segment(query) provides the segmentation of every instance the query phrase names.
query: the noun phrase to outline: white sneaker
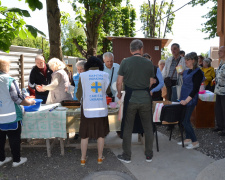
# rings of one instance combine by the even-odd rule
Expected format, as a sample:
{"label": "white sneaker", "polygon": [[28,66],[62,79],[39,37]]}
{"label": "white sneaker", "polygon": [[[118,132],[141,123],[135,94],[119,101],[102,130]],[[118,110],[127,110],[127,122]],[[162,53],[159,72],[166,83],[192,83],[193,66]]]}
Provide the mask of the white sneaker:
{"label": "white sneaker", "polygon": [[199,143],[198,143],[195,145],[193,145],[192,143],[190,144],[185,148],[188,149],[194,149],[199,147]]}
{"label": "white sneaker", "polygon": [[23,157],[21,157],[20,160],[20,162],[13,162],[12,167],[18,167],[20,165],[25,163],[26,161],[27,163],[27,158]]}
{"label": "white sneaker", "polygon": [[[185,144],[183,145],[188,145],[192,143],[192,141],[188,141],[183,143]],[[178,145],[182,145],[182,141],[177,143]]]}
{"label": "white sneaker", "polygon": [[4,161],[0,161],[0,166],[4,165],[6,163],[10,162],[12,159],[12,157],[6,157]]}

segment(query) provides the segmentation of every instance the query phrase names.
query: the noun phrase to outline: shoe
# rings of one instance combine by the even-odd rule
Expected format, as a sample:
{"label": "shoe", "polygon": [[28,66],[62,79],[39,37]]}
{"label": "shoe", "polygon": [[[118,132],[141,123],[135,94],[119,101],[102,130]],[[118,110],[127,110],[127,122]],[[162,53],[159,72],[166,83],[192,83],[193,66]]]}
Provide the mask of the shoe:
{"label": "shoe", "polygon": [[102,158],[99,159],[98,157],[98,164],[102,164],[103,160],[105,160],[105,157],[103,155]]}
{"label": "shoe", "polygon": [[20,160],[20,162],[13,162],[12,167],[18,167],[20,165],[25,163],[26,161],[27,163],[27,158],[23,157],[21,157]]}
{"label": "shoe", "polygon": [[152,157],[148,156],[146,156],[146,162],[152,162]]}
{"label": "shoe", "polygon": [[117,158],[121,161],[125,163],[130,163],[131,161],[131,159],[129,158],[127,158],[122,155],[118,155]]}
{"label": "shoe", "polygon": [[221,136],[225,136],[225,131],[222,131],[218,132],[218,135]]}
{"label": "shoe", "polygon": [[188,149],[194,149],[199,147],[199,143],[198,143],[195,145],[193,145],[192,143],[190,144],[185,148]]}
{"label": "shoe", "polygon": [[216,128],[211,131],[215,132],[219,132],[223,130],[224,129]]}
{"label": "shoe", "polygon": [[84,166],[86,162],[88,157],[87,158],[87,155],[85,159],[80,161],[81,162],[81,166]]}
{"label": "shoe", "polygon": [[13,159],[10,157],[6,157],[4,161],[0,161],[0,166],[4,165],[4,164],[9,162]]}
{"label": "shoe", "polygon": [[[184,145],[188,145],[192,143],[192,141],[187,141],[189,142],[184,142]],[[182,145],[182,141],[177,143],[178,145]]]}

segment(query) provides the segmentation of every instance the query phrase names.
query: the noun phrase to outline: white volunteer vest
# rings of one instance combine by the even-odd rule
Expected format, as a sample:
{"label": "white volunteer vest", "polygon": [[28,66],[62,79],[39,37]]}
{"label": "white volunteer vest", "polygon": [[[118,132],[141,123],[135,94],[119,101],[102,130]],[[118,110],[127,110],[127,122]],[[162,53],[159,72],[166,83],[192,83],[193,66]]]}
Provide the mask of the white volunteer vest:
{"label": "white volunteer vest", "polygon": [[9,91],[9,80],[11,77],[9,75],[5,74],[0,74],[0,124],[4,124],[14,122],[17,118],[16,112],[15,105],[12,99],[11,98]]}
{"label": "white volunteer vest", "polygon": [[105,117],[109,114],[108,113],[106,98],[106,91],[108,87],[109,83],[108,75],[109,74],[102,71],[96,70],[89,70],[89,71],[81,73],[80,75],[81,79],[83,94],[83,109],[84,115],[86,118]]}

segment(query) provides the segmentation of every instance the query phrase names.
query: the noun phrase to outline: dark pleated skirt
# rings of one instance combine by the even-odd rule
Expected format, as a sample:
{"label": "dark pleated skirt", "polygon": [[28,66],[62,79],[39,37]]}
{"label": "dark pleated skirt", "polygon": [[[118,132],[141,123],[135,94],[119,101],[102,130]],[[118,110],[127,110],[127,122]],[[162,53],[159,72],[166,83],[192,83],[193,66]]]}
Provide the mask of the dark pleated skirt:
{"label": "dark pleated skirt", "polygon": [[109,127],[108,116],[104,117],[94,118],[86,118],[83,113],[83,107],[81,107],[81,118],[80,125],[79,134],[82,139],[88,138],[93,139],[98,139],[100,137],[104,138],[109,132]]}

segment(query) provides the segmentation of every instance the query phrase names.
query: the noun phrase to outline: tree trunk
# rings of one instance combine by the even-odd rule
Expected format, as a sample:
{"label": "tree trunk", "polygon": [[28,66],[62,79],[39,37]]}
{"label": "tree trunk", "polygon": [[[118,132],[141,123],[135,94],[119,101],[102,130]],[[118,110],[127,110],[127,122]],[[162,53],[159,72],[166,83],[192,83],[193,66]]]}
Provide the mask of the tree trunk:
{"label": "tree trunk", "polygon": [[61,35],[60,18],[61,16],[60,11],[58,5],[58,0],[46,0],[47,10],[47,16],[49,33],[50,51],[50,59],[54,57],[55,57],[61,60],[63,59],[62,53],[61,40]]}

